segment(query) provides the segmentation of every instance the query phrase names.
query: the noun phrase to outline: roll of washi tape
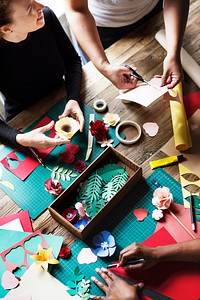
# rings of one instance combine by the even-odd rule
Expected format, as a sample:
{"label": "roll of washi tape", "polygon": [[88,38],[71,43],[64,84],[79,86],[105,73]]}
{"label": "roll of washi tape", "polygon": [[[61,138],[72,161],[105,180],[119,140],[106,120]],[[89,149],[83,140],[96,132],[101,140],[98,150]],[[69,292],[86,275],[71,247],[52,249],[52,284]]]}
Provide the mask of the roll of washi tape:
{"label": "roll of washi tape", "polygon": [[[116,136],[119,141],[124,144],[131,145],[129,144],[133,144],[135,143],[140,139],[142,131],[140,125],[133,121],[129,120],[125,121],[123,121],[118,124],[116,128]],[[123,139],[120,135],[119,133],[122,126],[125,126],[128,125],[135,127],[138,132],[137,136],[130,140]]]}
{"label": "roll of washi tape", "polygon": [[95,111],[100,112],[102,112],[106,110],[107,106],[107,104],[105,100],[101,99],[97,99],[97,101],[96,99],[93,105],[93,109],[94,107]]}

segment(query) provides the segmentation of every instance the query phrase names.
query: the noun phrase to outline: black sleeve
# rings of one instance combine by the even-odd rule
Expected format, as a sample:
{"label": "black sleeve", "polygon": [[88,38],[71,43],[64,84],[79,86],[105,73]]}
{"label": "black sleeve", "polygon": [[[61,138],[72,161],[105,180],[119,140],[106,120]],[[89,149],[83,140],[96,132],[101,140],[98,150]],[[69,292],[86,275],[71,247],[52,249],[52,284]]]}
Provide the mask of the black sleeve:
{"label": "black sleeve", "polygon": [[79,101],[80,99],[80,94],[82,78],[82,70],[81,61],[79,56],[73,46],[67,35],[61,25],[59,21],[53,12],[51,10],[51,14],[53,25],[53,30],[59,51],[62,57],[63,57],[65,68],[65,80],[67,92],[67,100],[73,99]]}
{"label": "black sleeve", "polygon": [[9,144],[13,146],[17,146],[19,144],[16,141],[16,135],[21,132],[17,130],[10,127],[5,123],[1,120],[0,121],[0,139],[1,143],[8,144]]}

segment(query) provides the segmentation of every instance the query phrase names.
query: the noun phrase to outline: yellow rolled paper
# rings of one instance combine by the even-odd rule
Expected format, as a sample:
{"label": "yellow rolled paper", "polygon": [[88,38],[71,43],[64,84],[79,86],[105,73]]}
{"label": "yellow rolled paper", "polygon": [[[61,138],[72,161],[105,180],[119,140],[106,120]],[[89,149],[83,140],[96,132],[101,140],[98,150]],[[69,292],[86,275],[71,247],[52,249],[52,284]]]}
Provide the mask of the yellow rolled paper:
{"label": "yellow rolled paper", "polygon": [[171,97],[175,96],[174,100],[170,100],[170,105],[172,121],[174,137],[175,145],[176,149],[180,151],[184,151],[192,147],[192,143],[190,133],[189,127],[187,119],[183,102],[182,84],[180,82],[178,85],[177,84],[170,95],[173,96]]}

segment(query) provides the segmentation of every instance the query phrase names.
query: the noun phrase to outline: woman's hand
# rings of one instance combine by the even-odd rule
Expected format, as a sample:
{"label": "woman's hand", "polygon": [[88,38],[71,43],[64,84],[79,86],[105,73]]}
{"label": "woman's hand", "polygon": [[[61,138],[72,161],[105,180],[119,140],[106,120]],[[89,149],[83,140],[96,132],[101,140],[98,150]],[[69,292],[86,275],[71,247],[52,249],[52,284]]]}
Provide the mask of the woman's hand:
{"label": "woman's hand", "polygon": [[100,269],[96,269],[97,272],[105,282],[106,283],[103,283],[96,278],[94,277],[91,278],[94,283],[104,292],[106,296],[93,296],[95,295],[90,296],[91,299],[100,300],[139,300],[139,296],[138,295],[141,290],[143,287],[143,283],[141,283],[133,285],[128,284],[125,280],[121,279],[113,273],[108,270],[104,268]]}
{"label": "woman's hand", "polygon": [[73,100],[69,100],[66,105],[64,111],[61,116],[58,117],[60,118],[67,117],[69,115],[73,118],[79,122],[80,126],[80,132],[83,132],[84,126],[84,117],[79,105],[77,101]]}
{"label": "woman's hand", "polygon": [[71,141],[65,138],[57,138],[59,137],[52,138],[45,135],[46,132],[52,129],[54,125],[54,121],[52,121],[46,125],[33,130],[26,133],[22,133],[18,134],[17,133],[16,140],[20,145],[27,147],[32,147],[40,149],[46,149],[59,145],[65,144],[70,142]]}
{"label": "woman's hand", "polygon": [[143,258],[144,262],[134,265],[127,266],[126,269],[132,271],[130,270],[141,269],[146,269],[151,267],[157,264],[159,259],[159,254],[158,249],[160,248],[151,248],[143,245],[136,242],[134,242],[134,243],[123,249],[120,253],[119,259],[119,263],[121,266],[131,260],[136,259]]}

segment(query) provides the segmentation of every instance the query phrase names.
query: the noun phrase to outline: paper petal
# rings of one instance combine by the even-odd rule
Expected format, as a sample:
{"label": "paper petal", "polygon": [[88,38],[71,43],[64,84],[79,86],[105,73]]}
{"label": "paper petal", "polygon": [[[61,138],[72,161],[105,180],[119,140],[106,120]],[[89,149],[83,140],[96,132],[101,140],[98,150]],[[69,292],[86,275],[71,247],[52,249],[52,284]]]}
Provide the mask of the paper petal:
{"label": "paper petal", "polygon": [[77,257],[77,260],[79,264],[89,264],[93,263],[97,261],[97,257],[92,251],[90,248],[83,248],[80,252]]}
{"label": "paper petal", "polygon": [[2,285],[4,289],[8,290],[16,288],[19,284],[19,280],[15,277],[13,273],[7,270],[7,271],[4,272],[2,276],[2,280],[1,285]]}
{"label": "paper petal", "polygon": [[144,124],[143,123],[143,128],[148,135],[152,137],[153,137],[158,133],[159,127],[157,124],[157,123],[152,122],[148,122]]}
{"label": "paper petal", "polygon": [[136,208],[138,209],[134,209],[133,213],[137,219],[139,221],[143,221],[146,217],[148,215],[148,211],[146,209],[140,208]]}
{"label": "paper petal", "polygon": [[116,247],[111,247],[113,248],[109,248],[109,256],[112,256],[114,253],[116,249]]}
{"label": "paper petal", "polygon": [[108,244],[109,242],[109,247],[114,247],[115,245],[115,240],[113,236],[111,235],[107,238]]}

